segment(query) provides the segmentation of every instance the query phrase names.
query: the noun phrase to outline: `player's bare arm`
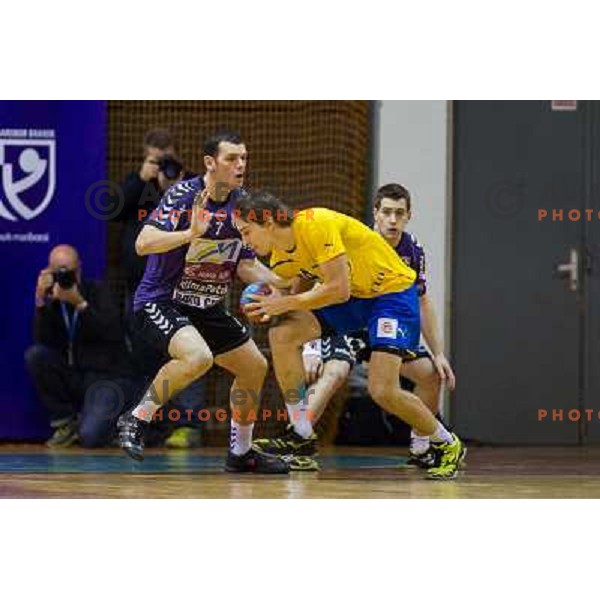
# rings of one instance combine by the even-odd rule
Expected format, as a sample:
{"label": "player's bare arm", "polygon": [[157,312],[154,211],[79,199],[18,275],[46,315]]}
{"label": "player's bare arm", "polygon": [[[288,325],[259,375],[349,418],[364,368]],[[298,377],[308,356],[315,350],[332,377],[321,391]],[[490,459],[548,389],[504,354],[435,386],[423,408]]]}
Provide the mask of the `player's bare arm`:
{"label": "player's bare arm", "polygon": [[421,330],[424,338],[433,356],[433,361],[442,382],[446,384],[450,390],[454,390],[456,381],[454,373],[451,366],[444,353],[439,331],[435,309],[433,303],[427,294],[423,294],[420,298],[421,324]]}
{"label": "player's bare arm", "polygon": [[239,278],[245,283],[263,282],[277,289],[289,289],[292,285],[293,281],[281,278],[268,268],[259,260],[255,259],[244,259],[239,262],[236,273]]}
{"label": "player's bare arm", "polygon": [[294,295],[274,297],[270,296],[253,296],[256,302],[247,305],[247,313],[251,315],[256,314],[265,314],[269,316],[277,316],[292,311],[302,310],[306,311],[344,302],[350,298],[350,272],[347,258],[345,254],[336,257],[320,265],[323,280],[321,285],[315,286],[310,290]]}

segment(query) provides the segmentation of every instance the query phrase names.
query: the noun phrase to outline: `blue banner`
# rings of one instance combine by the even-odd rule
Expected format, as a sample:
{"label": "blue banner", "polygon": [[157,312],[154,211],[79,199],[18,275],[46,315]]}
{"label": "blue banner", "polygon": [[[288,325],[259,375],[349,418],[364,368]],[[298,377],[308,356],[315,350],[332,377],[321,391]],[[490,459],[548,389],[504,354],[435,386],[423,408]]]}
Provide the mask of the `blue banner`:
{"label": "blue banner", "polygon": [[106,258],[106,222],[93,216],[89,206],[90,191],[106,180],[106,103],[102,101],[0,101],[0,287],[2,295],[2,330],[0,334],[0,440],[44,439],[50,432],[47,417],[37,398],[25,369],[24,352],[32,342],[32,322],[34,311],[34,292],[39,271],[48,265],[48,254],[55,245],[62,243],[73,245],[80,252],[84,278],[100,278],[104,275]]}

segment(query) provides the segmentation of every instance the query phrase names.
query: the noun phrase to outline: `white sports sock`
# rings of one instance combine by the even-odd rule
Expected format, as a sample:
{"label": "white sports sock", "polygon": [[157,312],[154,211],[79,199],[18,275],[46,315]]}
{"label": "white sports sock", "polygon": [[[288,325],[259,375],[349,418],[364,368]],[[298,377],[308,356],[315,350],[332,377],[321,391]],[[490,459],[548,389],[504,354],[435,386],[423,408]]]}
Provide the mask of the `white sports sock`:
{"label": "white sports sock", "polygon": [[414,430],[411,430],[410,448],[413,453],[419,455],[426,453],[429,448],[430,444],[430,440],[428,436],[420,436],[416,434]]}
{"label": "white sports sock", "polygon": [[151,422],[155,414],[162,406],[162,405],[153,400],[153,390],[148,390],[140,402],[132,412],[133,416],[139,419],[147,422]]}
{"label": "white sports sock", "polygon": [[430,437],[431,441],[435,443],[451,443],[453,440],[452,436],[442,424],[438,420],[436,431]]}
{"label": "white sports sock", "polygon": [[308,401],[304,399],[293,404],[286,404],[290,421],[296,433],[305,439],[308,439],[313,433],[312,423],[308,415]]}
{"label": "white sports sock", "polygon": [[230,442],[230,449],[233,454],[239,456],[247,453],[251,448],[253,430],[254,424],[242,425],[231,419]]}

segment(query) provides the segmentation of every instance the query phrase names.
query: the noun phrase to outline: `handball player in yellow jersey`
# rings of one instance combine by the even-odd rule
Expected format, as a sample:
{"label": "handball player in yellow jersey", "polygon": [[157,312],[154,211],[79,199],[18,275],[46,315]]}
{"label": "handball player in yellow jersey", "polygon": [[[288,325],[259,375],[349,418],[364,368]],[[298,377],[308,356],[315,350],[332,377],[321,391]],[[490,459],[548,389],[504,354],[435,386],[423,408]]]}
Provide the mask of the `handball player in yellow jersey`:
{"label": "handball player in yellow jersey", "polygon": [[295,213],[272,194],[260,190],[238,199],[234,213],[236,224],[244,242],[260,256],[270,255],[270,268],[279,276],[288,280],[295,293],[287,295],[256,296],[253,303],[246,305],[248,315],[269,317],[286,315],[268,331],[275,374],[289,410],[299,416],[301,437],[309,438],[313,432],[307,408],[302,352],[304,342],[327,335],[347,333],[366,327],[372,352],[368,376],[369,392],[375,402],[410,425],[415,431],[430,438],[440,456],[439,463],[426,471],[431,479],[450,479],[455,477],[465,452],[462,441],[438,421],[416,395],[401,389],[397,376],[404,356],[410,356],[418,348],[420,336],[420,314],[415,282],[416,272],[403,262],[391,246],[378,234],[356,219],[325,208],[315,208]]}

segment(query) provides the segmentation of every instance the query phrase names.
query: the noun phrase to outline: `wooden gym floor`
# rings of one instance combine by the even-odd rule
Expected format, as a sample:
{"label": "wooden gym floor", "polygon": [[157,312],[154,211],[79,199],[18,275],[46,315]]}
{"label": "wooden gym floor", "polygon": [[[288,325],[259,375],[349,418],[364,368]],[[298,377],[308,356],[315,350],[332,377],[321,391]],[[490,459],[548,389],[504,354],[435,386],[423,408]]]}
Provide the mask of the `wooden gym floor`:
{"label": "wooden gym floor", "polygon": [[213,448],[186,451],[168,450],[148,450],[144,463],[135,463],[116,449],[90,451],[77,448],[51,451],[42,446],[0,445],[0,498],[600,498],[600,448],[469,448],[466,468],[456,480],[441,482],[424,480],[422,471],[405,466],[404,448],[327,448],[321,454],[322,470],[317,473],[293,473],[289,476],[237,475],[222,472],[224,450]]}

